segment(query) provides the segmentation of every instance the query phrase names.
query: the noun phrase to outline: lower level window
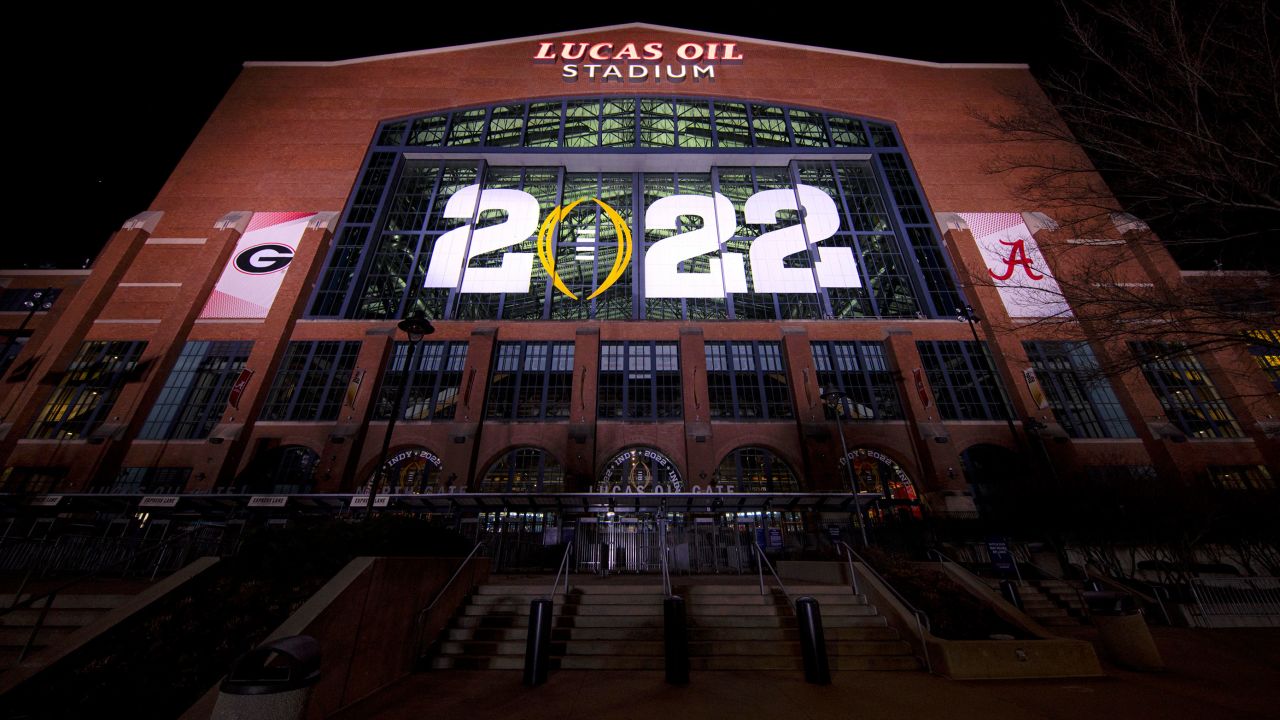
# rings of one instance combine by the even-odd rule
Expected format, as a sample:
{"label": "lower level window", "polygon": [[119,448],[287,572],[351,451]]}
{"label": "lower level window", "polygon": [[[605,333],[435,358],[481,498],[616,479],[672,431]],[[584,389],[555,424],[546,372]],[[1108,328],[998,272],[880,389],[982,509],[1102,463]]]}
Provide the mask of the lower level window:
{"label": "lower level window", "polygon": [[137,341],[90,341],[83,343],[28,433],[28,438],[47,439],[83,439],[108,418],[121,390],[125,384],[134,380],[139,360],[147,342]]}
{"label": "lower level window", "polygon": [[1150,341],[1129,343],[1138,358],[1145,378],[1160,402],[1169,421],[1190,438],[1237,438],[1244,436],[1234,416],[1196,356],[1182,344]]}

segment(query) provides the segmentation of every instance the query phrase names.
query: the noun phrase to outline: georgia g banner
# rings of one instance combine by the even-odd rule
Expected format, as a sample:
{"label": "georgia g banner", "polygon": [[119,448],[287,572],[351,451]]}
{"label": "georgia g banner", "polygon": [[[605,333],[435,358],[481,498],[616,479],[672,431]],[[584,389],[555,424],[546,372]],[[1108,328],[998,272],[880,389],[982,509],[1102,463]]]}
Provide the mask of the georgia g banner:
{"label": "georgia g banner", "polygon": [[293,212],[255,212],[200,314],[200,319],[266,319],[308,223],[315,213]]}
{"label": "georgia g banner", "polygon": [[996,287],[1010,317],[1066,317],[1072,314],[1059,286],[1053,277],[1030,230],[1019,213],[956,213],[968,226],[977,244],[987,267],[986,279]]}

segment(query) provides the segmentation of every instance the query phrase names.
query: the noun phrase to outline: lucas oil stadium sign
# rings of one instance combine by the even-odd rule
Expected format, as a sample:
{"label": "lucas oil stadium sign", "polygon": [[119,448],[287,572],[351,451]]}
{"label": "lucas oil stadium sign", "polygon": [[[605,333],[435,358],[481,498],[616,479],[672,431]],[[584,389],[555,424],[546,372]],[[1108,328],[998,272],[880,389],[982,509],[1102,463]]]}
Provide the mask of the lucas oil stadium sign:
{"label": "lucas oil stadium sign", "polygon": [[560,64],[562,78],[567,82],[575,82],[582,78],[592,82],[653,82],[714,81],[719,63],[741,63],[744,59],[736,43],[708,42],[690,42],[672,46],[659,42],[636,43],[590,42],[570,42],[539,42],[533,58],[534,63]]}

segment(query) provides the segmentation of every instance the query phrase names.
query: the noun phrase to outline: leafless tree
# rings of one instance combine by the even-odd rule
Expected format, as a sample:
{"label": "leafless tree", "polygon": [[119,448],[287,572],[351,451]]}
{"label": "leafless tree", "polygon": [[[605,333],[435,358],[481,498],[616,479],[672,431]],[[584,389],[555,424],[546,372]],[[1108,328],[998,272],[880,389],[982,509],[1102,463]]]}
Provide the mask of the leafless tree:
{"label": "leafless tree", "polygon": [[[1223,351],[1280,354],[1280,148],[1280,17],[1269,0],[1124,0],[1114,3],[1060,0],[1068,40],[1079,51],[1041,76],[1042,92],[1011,93],[1006,112],[973,111],[1005,149],[989,169],[1012,177],[1023,200],[1063,225],[1043,247],[1072,315],[1054,314],[1038,323],[1077,323],[1098,340],[1181,342],[1198,354]],[[1116,352],[1106,358],[1104,373],[1127,372],[1139,362],[1132,353]],[[1204,268],[1195,272],[1177,272],[1167,252],[1186,268]],[[974,284],[993,284],[990,277],[974,276]]]}

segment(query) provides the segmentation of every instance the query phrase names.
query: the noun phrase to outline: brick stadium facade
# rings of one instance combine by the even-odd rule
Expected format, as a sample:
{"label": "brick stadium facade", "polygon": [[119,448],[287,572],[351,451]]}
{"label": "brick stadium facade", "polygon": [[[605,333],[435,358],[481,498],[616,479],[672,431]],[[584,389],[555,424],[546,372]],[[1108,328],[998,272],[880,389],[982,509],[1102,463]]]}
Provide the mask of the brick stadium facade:
{"label": "brick stadium facade", "polygon": [[[1042,313],[994,283],[968,284],[969,275],[1069,276],[1077,260],[1053,254],[1070,237],[1017,197],[1014,179],[984,171],[997,148],[967,107],[1000,110],[1008,90],[1038,91],[1025,66],[942,65],[636,25],[339,62],[248,64],[147,211],[126,222],[87,271],[0,273],[16,302],[49,287],[61,291],[48,311],[10,308],[1,454],[10,509],[131,511],[147,497],[179,495],[175,508],[209,508],[199,498],[221,497],[217,512],[233,512],[262,495],[322,496],[344,509],[391,456],[392,505],[412,508],[431,495],[503,494],[483,507],[529,504],[518,496],[662,487],[788,496],[848,494],[851,468],[868,500],[933,513],[971,513],[982,494],[1019,473],[1077,474],[1108,469],[1193,479],[1215,474],[1268,483],[1280,453],[1270,418],[1280,412],[1267,367],[1228,353],[1183,357],[1185,373],[1134,372],[1100,385],[1085,378],[1095,356],[1129,349],[1087,345],[1085,331],[1027,322]],[[532,291],[484,292],[430,280],[433,244],[487,206],[449,222],[441,218],[447,183],[511,190],[536,200],[539,229],[549,210],[584,198],[541,258],[540,233],[507,248],[528,256]],[[837,208],[830,257],[801,244],[791,262],[745,251],[769,220],[719,221],[721,234],[718,266],[692,254],[665,270],[645,259],[668,235],[716,223],[712,214],[665,229],[651,206],[665,196],[725,196],[739,218],[754,194],[806,184],[824,189]],[[1131,282],[1175,284],[1186,280],[1167,254],[1142,251],[1123,262]],[[406,387],[404,338],[395,323],[416,308],[435,323]],[[275,285],[255,311],[221,289],[237,263]],[[597,301],[578,300],[605,283],[603,267],[625,251],[604,204],[631,227],[634,249],[619,278]],[[980,240],[1021,234],[1023,254],[985,255]],[[1148,232],[1140,224],[1116,222],[1107,253]],[[848,395],[840,426],[820,395],[835,382]],[[678,295],[716,272],[725,294]],[[970,303],[987,354],[953,310]],[[401,411],[387,457],[381,454],[394,394]],[[242,236],[273,229],[292,234],[245,245]],[[781,225],[799,213],[784,197],[773,208]],[[752,291],[733,272],[750,263]],[[816,247],[818,220],[809,219],[807,243]],[[1174,385],[1203,367],[1202,381]],[[462,261],[467,271],[500,265]]]}

